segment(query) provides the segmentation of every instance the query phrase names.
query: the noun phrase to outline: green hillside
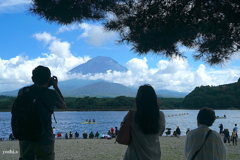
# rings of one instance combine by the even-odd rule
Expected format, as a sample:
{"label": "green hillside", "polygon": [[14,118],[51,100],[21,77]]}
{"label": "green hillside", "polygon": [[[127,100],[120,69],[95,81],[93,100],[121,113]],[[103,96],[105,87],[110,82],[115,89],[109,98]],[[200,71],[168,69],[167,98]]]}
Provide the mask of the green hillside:
{"label": "green hillside", "polygon": [[240,77],[238,81],[238,82],[230,84],[221,85],[219,86],[203,86],[197,87],[185,97],[182,103],[182,107],[188,109],[198,109],[204,107],[208,107],[216,109],[240,109]]}

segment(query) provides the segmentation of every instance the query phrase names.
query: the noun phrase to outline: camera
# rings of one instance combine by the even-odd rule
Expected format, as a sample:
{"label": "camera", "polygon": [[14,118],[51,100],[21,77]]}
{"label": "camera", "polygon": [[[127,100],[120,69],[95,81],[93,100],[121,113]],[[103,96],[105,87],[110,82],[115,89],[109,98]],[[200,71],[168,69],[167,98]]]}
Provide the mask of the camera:
{"label": "camera", "polygon": [[51,77],[49,81],[48,86],[49,87],[53,85],[53,81],[56,81],[58,79],[55,77]]}

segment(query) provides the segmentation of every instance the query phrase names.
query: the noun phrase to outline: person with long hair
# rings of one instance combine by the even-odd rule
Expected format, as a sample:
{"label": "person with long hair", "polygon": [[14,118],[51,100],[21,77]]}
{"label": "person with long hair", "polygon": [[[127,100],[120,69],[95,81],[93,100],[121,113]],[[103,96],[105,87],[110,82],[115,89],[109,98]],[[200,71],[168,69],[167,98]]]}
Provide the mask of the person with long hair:
{"label": "person with long hair", "polygon": [[159,107],[156,93],[151,85],[146,84],[139,87],[136,98],[135,99],[136,111],[134,111],[131,122],[131,141],[125,153],[124,160],[137,160],[135,159],[142,160],[159,160],[161,157],[161,153],[159,137],[162,135],[165,129],[165,117],[162,111],[159,111]]}

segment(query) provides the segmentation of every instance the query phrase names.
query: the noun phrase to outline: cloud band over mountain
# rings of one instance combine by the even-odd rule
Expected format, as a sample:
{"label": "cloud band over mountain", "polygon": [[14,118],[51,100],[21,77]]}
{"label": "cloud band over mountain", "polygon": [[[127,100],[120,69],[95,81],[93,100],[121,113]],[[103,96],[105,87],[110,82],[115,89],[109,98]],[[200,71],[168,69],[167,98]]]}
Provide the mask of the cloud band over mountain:
{"label": "cloud band over mountain", "polygon": [[129,70],[125,72],[118,72],[116,71],[91,75],[76,74],[72,75],[67,74],[68,71],[77,66],[86,62],[93,57],[85,56],[75,56],[71,51],[71,43],[67,41],[64,41],[46,32],[43,32],[32,35],[35,39],[43,43],[48,49],[48,53],[42,53],[42,55],[33,59],[29,59],[28,56],[19,55],[10,59],[6,60],[0,58],[0,92],[8,91],[18,89],[23,86],[32,84],[31,79],[31,72],[36,66],[41,65],[47,66],[52,70],[52,75],[56,75],[59,79],[59,81],[63,81],[75,78],[96,80],[97,79],[101,79],[116,83],[122,84],[126,86],[137,87],[140,85],[147,83],[158,89],[165,89],[183,92],[191,92],[196,86],[207,85],[213,85],[215,86],[228,83],[236,82],[240,76],[240,66],[231,68],[218,70],[213,68],[207,69],[205,65],[201,64],[195,69],[191,67],[186,59],[182,60],[177,58],[172,60],[159,60],[155,68],[149,67],[147,58],[132,58],[123,65]]}

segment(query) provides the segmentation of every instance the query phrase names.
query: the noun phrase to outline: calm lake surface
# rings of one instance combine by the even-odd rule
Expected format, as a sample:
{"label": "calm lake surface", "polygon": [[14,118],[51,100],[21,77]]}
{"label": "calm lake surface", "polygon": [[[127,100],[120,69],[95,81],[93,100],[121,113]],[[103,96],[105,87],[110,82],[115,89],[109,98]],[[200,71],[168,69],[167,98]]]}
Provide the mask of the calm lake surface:
{"label": "calm lake surface", "polygon": [[[72,112],[65,111],[63,112],[55,112],[55,116],[58,123],[55,123],[53,119],[52,124],[55,127],[57,132],[61,132],[63,134],[71,131],[75,133],[77,130],[82,138],[82,132],[86,131],[89,133],[92,131],[106,134],[111,127],[119,127],[121,122],[123,118],[127,113],[127,111],[98,111],[78,112],[80,111]],[[172,128],[174,131],[179,125],[183,136],[185,135],[187,128],[193,129],[197,128],[197,124],[196,119],[199,110],[161,110],[164,112],[166,120],[166,128]],[[221,117],[225,115],[228,117],[225,119],[216,119],[212,127],[210,128],[219,132],[219,124],[222,123],[224,128],[228,128],[231,133],[235,123],[237,123],[240,131],[240,110],[215,110],[216,116]],[[6,140],[11,132],[11,127],[10,123],[11,117],[11,112],[0,112],[0,138],[5,138]],[[80,124],[86,121],[86,119],[95,119],[98,124]]]}

